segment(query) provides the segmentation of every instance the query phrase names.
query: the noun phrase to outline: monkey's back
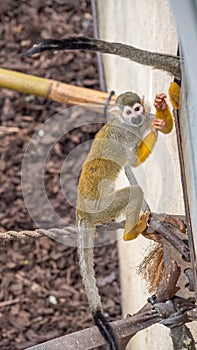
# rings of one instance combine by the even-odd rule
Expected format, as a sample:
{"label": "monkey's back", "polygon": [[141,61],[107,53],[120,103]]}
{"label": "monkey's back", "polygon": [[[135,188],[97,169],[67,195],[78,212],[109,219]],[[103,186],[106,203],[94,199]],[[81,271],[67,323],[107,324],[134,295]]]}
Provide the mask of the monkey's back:
{"label": "monkey's back", "polygon": [[[127,161],[127,156],[124,147],[121,142],[117,142],[114,137],[113,120],[107,124],[97,133],[93,142],[90,150],[85,162],[83,166],[79,181],[78,187],[78,191],[83,198],[91,200],[96,200],[100,198],[101,191],[103,196],[105,194],[102,183],[107,181],[109,185],[109,181],[114,183],[121,169]],[[105,186],[106,194],[108,191],[108,187]]]}
{"label": "monkey's back", "polygon": [[[108,159],[102,158],[96,158],[98,159],[91,160],[85,164],[82,170],[79,182],[78,189],[79,193],[84,199],[93,200],[98,200],[102,192],[103,194],[103,189],[104,183],[102,184],[103,180],[105,183],[107,180],[113,182],[115,181],[117,176],[120,172],[121,166],[117,163]],[[108,188],[106,188],[106,193],[108,192]]]}

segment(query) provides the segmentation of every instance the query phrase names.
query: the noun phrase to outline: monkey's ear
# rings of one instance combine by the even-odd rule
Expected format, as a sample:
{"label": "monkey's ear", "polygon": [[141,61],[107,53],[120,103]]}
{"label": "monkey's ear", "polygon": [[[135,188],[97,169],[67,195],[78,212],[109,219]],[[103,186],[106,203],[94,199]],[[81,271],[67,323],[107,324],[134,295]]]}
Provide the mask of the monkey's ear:
{"label": "monkey's ear", "polygon": [[150,113],[151,111],[151,105],[149,101],[147,100],[146,99],[144,95],[143,94],[141,102],[143,107],[144,107],[145,112]]}
{"label": "monkey's ear", "polygon": [[141,102],[142,106],[144,106],[145,99],[145,95],[142,95]]}
{"label": "monkey's ear", "polygon": [[109,121],[115,118],[118,118],[122,116],[122,110],[116,105],[111,108],[109,110],[107,114],[107,121]]}
{"label": "monkey's ear", "polygon": [[145,112],[150,113],[151,111],[151,106],[150,102],[146,100],[146,96],[144,95],[142,95],[141,102],[141,103],[144,108]]}

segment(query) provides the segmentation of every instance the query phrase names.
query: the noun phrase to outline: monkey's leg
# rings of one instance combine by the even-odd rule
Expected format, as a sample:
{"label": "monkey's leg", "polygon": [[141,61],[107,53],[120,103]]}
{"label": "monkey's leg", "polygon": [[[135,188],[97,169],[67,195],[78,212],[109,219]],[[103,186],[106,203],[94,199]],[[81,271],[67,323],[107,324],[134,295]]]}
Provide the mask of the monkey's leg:
{"label": "monkey's leg", "polygon": [[143,193],[140,187],[138,186],[133,186],[132,188],[131,186],[131,191],[130,200],[126,208],[126,221],[124,234],[123,239],[126,240],[130,240],[134,239],[141,233],[146,229],[149,218],[150,212],[147,211],[140,216],[140,212],[142,208],[143,200]]}
{"label": "monkey's leg", "polygon": [[101,196],[99,200],[96,201],[95,206],[95,211],[91,213],[91,222],[95,225],[99,223],[102,223],[107,222],[118,217],[121,213],[125,212],[127,206],[130,200],[131,188],[130,186],[124,188],[111,193],[111,194],[105,196]]}
{"label": "monkey's leg", "polygon": [[135,165],[134,163],[130,163],[131,166],[133,166],[137,167],[138,166],[146,160],[151,153],[157,140],[157,136],[155,132],[151,131],[144,139],[137,144],[134,151],[136,158]]}
{"label": "monkey's leg", "polygon": [[97,207],[95,212],[91,214],[91,218],[95,225],[100,222],[106,222],[113,219],[117,217],[122,213],[126,213],[126,221],[124,235],[124,240],[130,240],[135,238],[146,229],[147,224],[149,217],[149,212],[143,213],[140,218],[140,212],[142,207],[143,199],[143,192],[139,186],[134,186],[130,187],[127,187],[119,190],[106,197],[102,197],[98,203],[97,201]]}
{"label": "monkey's leg", "polygon": [[172,82],[170,85],[168,92],[169,94],[170,100],[174,109],[179,109],[180,92],[180,87],[176,82]]}

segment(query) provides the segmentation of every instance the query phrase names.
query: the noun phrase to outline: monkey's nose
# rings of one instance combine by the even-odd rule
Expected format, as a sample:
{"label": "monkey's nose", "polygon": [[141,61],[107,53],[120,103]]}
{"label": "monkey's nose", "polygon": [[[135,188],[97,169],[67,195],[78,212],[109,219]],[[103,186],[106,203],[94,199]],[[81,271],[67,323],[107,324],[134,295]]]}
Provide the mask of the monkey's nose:
{"label": "monkey's nose", "polygon": [[131,120],[132,124],[137,125],[141,124],[142,122],[142,116],[141,115],[137,115],[137,116],[131,118]]}

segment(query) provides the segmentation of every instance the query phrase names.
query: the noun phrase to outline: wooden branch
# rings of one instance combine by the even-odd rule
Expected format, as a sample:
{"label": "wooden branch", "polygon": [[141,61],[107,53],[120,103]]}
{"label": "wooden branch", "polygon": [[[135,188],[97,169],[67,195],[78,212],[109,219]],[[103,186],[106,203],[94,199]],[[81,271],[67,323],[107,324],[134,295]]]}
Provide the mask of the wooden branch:
{"label": "wooden branch", "polygon": [[[181,272],[180,268],[176,262],[170,262],[167,271],[167,276],[158,287],[156,293],[156,304],[154,304],[154,297],[153,300],[153,309],[150,303],[145,305],[138,313],[123,320],[112,322],[111,325],[118,338],[121,348],[124,349],[132,337],[138,332],[158,322],[162,323],[164,319],[172,324],[176,323],[177,318],[172,316],[177,314],[173,309],[169,308],[168,301],[173,298],[177,290],[176,286]],[[25,350],[51,350],[55,349],[62,350],[83,350],[94,349],[99,346],[105,345],[105,342],[96,326],[70,334],[30,347]],[[169,230],[163,222],[159,222],[159,220],[166,220],[165,214],[152,214],[150,221],[150,226],[154,227],[156,231],[166,239],[172,238],[171,237]],[[38,230],[54,238],[57,235],[63,239],[77,232],[76,228],[67,226],[66,229]],[[180,319],[185,322],[188,322],[187,311],[192,309],[196,306],[188,299],[181,299],[185,304],[185,308],[180,307],[181,316],[184,316]],[[168,218],[172,221],[176,219],[182,220],[185,217],[175,215]],[[109,225],[100,225],[98,229],[102,231]],[[123,223],[114,223],[113,221],[112,226],[119,224],[122,228]],[[175,240],[174,244],[178,243],[178,247],[180,246],[180,242]],[[24,277],[17,274],[16,278],[22,278]],[[174,309],[178,311],[178,306]],[[180,298],[178,298],[179,304],[180,302]],[[183,251],[181,248],[181,255]]]}
{"label": "wooden branch", "polygon": [[[169,282],[171,290],[175,291],[175,287],[177,280],[177,270],[173,268],[170,273],[170,279],[161,285],[160,291],[157,295],[157,300],[159,303],[159,313],[153,308],[150,303],[147,304],[134,315],[119,321],[112,322],[111,325],[115,332],[120,343],[121,349],[125,349],[125,347],[133,336],[138,332],[151,326],[158,322],[161,323],[168,318],[173,322],[171,316],[173,316],[173,312],[169,308],[168,301],[161,304],[161,300],[164,300],[164,294],[169,301],[169,295],[167,291],[169,291]],[[89,328],[63,336],[28,348],[25,350],[51,350],[55,349],[62,350],[83,350],[94,349],[99,346],[105,345],[105,342],[97,327],[94,326]],[[185,322],[188,322],[187,312],[196,306],[190,301],[186,299],[181,299],[181,302],[178,297],[178,303],[181,303],[180,309],[183,315],[185,314]],[[18,301],[16,298],[14,302]],[[172,293],[171,297],[173,297]]]}
{"label": "wooden branch", "polygon": [[[95,325],[89,328],[54,339],[41,344],[30,347],[25,350],[52,350],[56,349],[61,350],[89,350],[106,344],[103,338]],[[137,332],[146,328],[162,320],[162,317],[158,316],[158,313],[152,310],[151,311],[151,306],[147,304],[141,311],[134,315],[123,320],[112,322],[111,324],[118,338],[123,350],[126,345],[132,336],[134,336]]]}
{"label": "wooden branch", "polygon": [[[190,261],[190,250],[187,244],[177,235],[173,232],[173,226],[164,222],[161,222],[160,219],[158,219],[157,215],[153,216],[150,221],[149,225],[152,230],[162,235],[162,237],[166,239],[169,243],[179,251],[185,259],[186,261]],[[176,231],[176,228],[174,228],[174,231]],[[155,216],[156,218],[158,220],[155,220]]]}
{"label": "wooden branch", "polygon": [[[0,87],[16,91],[22,93],[26,94],[30,94],[42,97],[56,101],[62,103],[73,105],[80,105],[93,104],[99,106],[104,106],[109,95],[108,93],[103,92],[86,88],[83,88],[59,82],[51,79],[47,79],[6,69],[0,69]],[[111,104],[113,104],[116,98],[114,95],[111,100]]]}

